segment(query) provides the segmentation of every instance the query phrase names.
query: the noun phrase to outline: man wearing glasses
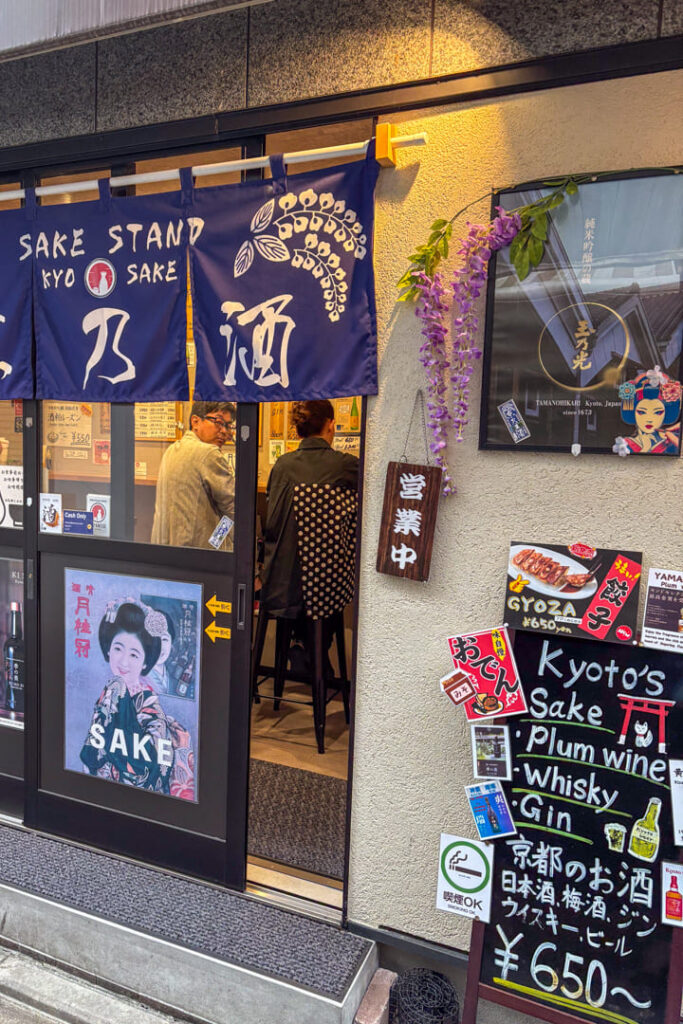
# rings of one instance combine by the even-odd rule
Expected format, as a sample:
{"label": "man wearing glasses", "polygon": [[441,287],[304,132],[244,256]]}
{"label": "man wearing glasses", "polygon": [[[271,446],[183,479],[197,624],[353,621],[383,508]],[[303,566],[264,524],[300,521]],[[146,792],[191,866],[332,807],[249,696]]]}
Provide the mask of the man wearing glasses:
{"label": "man wearing glasses", "polygon": [[230,529],[220,546],[221,550],[233,550],[232,523],[234,516],[234,475],[228,462],[221,453],[221,446],[232,439],[236,407],[231,403],[196,402],[192,406],[188,430],[180,441],[176,441],[165,452],[161,462],[157,484],[155,511],[151,543],[190,547],[211,548],[210,539],[225,516],[230,522]]}

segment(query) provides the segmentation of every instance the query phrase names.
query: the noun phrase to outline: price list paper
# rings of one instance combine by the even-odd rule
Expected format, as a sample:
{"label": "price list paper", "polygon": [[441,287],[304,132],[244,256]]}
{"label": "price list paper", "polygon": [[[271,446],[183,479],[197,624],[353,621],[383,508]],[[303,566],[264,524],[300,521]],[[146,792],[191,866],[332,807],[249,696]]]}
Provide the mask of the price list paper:
{"label": "price list paper", "polygon": [[629,1024],[664,1024],[673,929],[661,922],[662,862],[679,860],[673,833],[668,759],[680,757],[683,743],[683,678],[678,656],[618,645],[519,633],[513,650],[529,704],[530,714],[511,722],[513,781],[504,785],[518,834],[497,843],[491,922],[485,930],[480,981],[503,994],[572,1015],[572,1019]]}

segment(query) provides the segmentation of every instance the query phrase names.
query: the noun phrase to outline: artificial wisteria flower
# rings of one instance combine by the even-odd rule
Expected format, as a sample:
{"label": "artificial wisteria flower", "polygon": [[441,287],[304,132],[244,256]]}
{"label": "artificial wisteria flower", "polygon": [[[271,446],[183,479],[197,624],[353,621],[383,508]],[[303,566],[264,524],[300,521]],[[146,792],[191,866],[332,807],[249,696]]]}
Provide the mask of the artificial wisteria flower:
{"label": "artificial wisteria flower", "polygon": [[442,479],[443,492],[446,496],[455,490],[449,473],[444,454],[447,443],[447,430],[451,417],[448,409],[446,375],[449,365],[446,353],[447,328],[444,320],[448,309],[445,299],[445,289],[441,275],[436,271],[432,279],[422,272],[416,284],[420,293],[416,310],[416,314],[423,324],[422,333],[424,340],[420,348],[420,360],[427,374],[427,395],[428,425],[432,434],[430,449],[443,472]]}
{"label": "artificial wisteria flower", "polygon": [[[481,358],[481,350],[474,345],[480,320],[475,312],[475,304],[487,282],[489,261],[492,253],[509,244],[521,228],[521,220],[518,214],[508,215],[502,207],[496,207],[497,215],[489,225],[470,225],[468,233],[458,252],[463,264],[455,271],[452,285],[455,301],[450,353],[447,349],[448,330],[444,321],[448,310],[443,279],[437,270],[431,278],[423,272],[415,275],[414,281],[419,293],[416,315],[423,321],[422,333],[424,340],[420,349],[420,359],[427,373],[427,389],[428,423],[433,437],[430,448],[443,472],[443,495],[455,493],[456,488],[449,473],[445,456],[449,424],[453,424],[456,442],[463,441],[463,430],[468,421],[469,386],[475,360]],[[448,397],[449,386],[451,390],[451,405],[449,410]]]}
{"label": "artificial wisteria flower", "polygon": [[473,370],[474,361],[481,357],[481,350],[474,345],[479,324],[479,318],[475,312],[475,304],[485,286],[488,276],[488,266],[491,255],[511,242],[521,228],[521,220],[518,214],[508,215],[501,206],[496,208],[497,215],[489,225],[469,225],[469,231],[458,252],[463,258],[462,265],[455,271],[452,285],[455,300],[454,311],[450,382],[452,389],[452,407],[451,418],[454,425],[456,442],[462,442],[463,430],[468,421],[469,385]]}

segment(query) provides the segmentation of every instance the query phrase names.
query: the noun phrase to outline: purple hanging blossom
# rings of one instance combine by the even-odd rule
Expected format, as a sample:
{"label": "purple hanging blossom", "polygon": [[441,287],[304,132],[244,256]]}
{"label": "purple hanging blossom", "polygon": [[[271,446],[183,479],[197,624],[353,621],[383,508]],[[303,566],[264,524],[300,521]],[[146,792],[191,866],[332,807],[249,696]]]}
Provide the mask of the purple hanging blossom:
{"label": "purple hanging blossom", "polygon": [[[426,371],[428,423],[432,436],[430,448],[443,472],[443,494],[454,494],[456,489],[448,470],[446,455],[449,425],[453,425],[456,442],[462,442],[469,411],[469,387],[475,361],[481,357],[481,351],[474,345],[480,320],[475,312],[476,304],[488,279],[488,265],[492,254],[511,243],[521,228],[521,220],[518,214],[508,214],[499,205],[495,219],[487,225],[469,225],[468,233],[457,253],[463,261],[453,276],[454,311],[450,355],[447,348],[448,332],[446,318],[449,310],[442,275],[436,270],[432,278],[422,271],[414,274],[412,282],[418,293],[416,315],[422,322],[420,359]],[[448,401],[449,387],[451,392],[450,409]]]}
{"label": "purple hanging blossom", "polygon": [[442,468],[443,493],[447,495],[453,493],[455,489],[452,484],[444,454],[447,446],[447,432],[451,416],[448,409],[446,380],[449,367],[446,350],[447,330],[445,319],[448,309],[442,277],[437,270],[432,279],[422,272],[416,282],[419,293],[416,315],[422,322],[422,335],[424,340],[420,348],[420,360],[425,369],[427,378],[427,397],[428,425],[432,435],[430,445],[436,464]]}
{"label": "purple hanging blossom", "polygon": [[469,231],[458,252],[462,258],[462,264],[454,273],[452,285],[454,297],[454,311],[449,381],[452,389],[452,403],[451,420],[454,426],[456,443],[463,441],[463,431],[468,421],[469,397],[469,386],[475,361],[481,357],[481,350],[474,345],[480,320],[474,311],[476,301],[480,296],[488,277],[488,264],[492,253],[511,243],[521,227],[521,220],[518,214],[508,215],[501,206],[495,208],[498,215],[489,225],[468,225]]}

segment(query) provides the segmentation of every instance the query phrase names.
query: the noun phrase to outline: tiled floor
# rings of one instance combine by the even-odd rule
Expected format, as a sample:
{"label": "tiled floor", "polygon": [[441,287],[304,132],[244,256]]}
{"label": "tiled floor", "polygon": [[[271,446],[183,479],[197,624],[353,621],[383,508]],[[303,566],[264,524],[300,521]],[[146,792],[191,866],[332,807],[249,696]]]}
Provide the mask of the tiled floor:
{"label": "tiled floor", "polygon": [[[312,706],[308,704],[281,703],[279,710],[275,711],[271,700],[263,699],[260,704],[253,704],[251,723],[251,757],[344,779],[347,779],[349,730],[345,720],[341,699],[336,698],[328,704],[325,734],[325,754],[318,753],[314,731]],[[285,694],[297,700],[310,701],[310,687],[288,682],[285,686]],[[272,680],[260,687],[263,694],[272,694]]]}

